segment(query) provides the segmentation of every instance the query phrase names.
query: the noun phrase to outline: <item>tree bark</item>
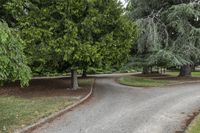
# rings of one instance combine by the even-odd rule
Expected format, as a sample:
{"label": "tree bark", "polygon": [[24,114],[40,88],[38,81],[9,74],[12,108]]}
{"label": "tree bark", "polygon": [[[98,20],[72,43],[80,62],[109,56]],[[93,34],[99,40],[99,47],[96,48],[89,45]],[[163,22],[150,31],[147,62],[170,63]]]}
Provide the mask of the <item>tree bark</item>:
{"label": "tree bark", "polygon": [[159,74],[160,73],[160,69],[157,65],[157,73]]}
{"label": "tree bark", "polygon": [[84,68],[83,70],[82,77],[85,78],[87,77],[87,69]]}
{"label": "tree bark", "polygon": [[181,66],[180,72],[179,76],[182,77],[191,77],[192,75],[191,74],[192,70],[191,65],[183,65],[185,66]]}
{"label": "tree bark", "polygon": [[192,71],[196,71],[196,66],[194,65],[192,65]]}
{"label": "tree bark", "polygon": [[144,68],[143,66],[143,72],[141,73],[145,74],[149,74],[149,67],[145,66]]}
{"label": "tree bark", "polygon": [[74,69],[72,69],[71,72],[71,87],[73,90],[77,90],[79,87],[78,82],[77,71]]}

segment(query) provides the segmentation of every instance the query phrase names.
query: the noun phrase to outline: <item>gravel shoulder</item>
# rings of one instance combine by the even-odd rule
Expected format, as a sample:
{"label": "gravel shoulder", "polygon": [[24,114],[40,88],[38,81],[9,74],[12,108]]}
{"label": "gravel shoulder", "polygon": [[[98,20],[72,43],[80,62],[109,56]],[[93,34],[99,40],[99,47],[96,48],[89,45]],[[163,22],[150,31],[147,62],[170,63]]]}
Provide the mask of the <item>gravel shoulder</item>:
{"label": "gravel shoulder", "polygon": [[178,85],[165,87],[145,89],[146,88],[137,88],[129,87],[117,84],[113,79],[103,79],[97,79],[93,98],[88,102],[76,108],[70,112],[52,122],[45,125],[37,130],[33,131],[33,133],[96,133],[174,133],[178,131],[182,131],[185,124],[184,122],[191,113],[200,108],[200,83]]}

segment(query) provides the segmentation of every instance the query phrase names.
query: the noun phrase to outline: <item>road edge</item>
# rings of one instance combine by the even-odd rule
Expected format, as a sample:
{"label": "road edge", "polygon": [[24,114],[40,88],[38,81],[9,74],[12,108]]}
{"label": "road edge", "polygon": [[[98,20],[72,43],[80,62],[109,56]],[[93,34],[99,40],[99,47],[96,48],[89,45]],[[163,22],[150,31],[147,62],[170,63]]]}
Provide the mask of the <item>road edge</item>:
{"label": "road edge", "polygon": [[188,123],[185,128],[183,133],[189,133],[190,130],[195,123],[196,123],[197,119],[199,119],[200,117],[200,110],[196,111],[194,114],[193,112],[193,116],[192,114],[188,120]]}
{"label": "road edge", "polygon": [[181,85],[188,84],[196,83],[200,83],[200,80],[195,80],[197,81],[185,81],[174,83],[167,85],[166,86],[166,87],[169,86]]}
{"label": "road edge", "polygon": [[91,98],[91,97],[93,93],[96,81],[96,80],[95,78],[90,88],[90,92],[83,98],[77,102],[71,105],[66,108],[61,110],[58,112],[54,113],[47,117],[43,118],[39,120],[35,123],[24,128],[20,129],[17,130],[12,133],[29,133],[34,130],[42,126],[47,123],[51,122],[57,118],[72,110],[72,109],[85,102],[90,98]]}

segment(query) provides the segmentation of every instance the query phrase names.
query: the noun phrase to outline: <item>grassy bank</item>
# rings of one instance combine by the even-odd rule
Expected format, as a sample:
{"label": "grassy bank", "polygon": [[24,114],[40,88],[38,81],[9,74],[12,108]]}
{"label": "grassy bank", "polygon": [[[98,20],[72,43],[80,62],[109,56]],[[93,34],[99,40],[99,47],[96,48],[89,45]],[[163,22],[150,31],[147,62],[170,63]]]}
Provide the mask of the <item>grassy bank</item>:
{"label": "grassy bank", "polygon": [[197,119],[187,132],[188,133],[200,133],[200,117],[197,118]]}
{"label": "grassy bank", "polygon": [[[167,72],[166,74],[170,75],[171,76],[178,76],[179,74],[179,72],[177,71],[173,71],[175,72]],[[200,77],[200,72],[192,72],[192,76],[195,77]]]}
{"label": "grassy bank", "polygon": [[69,100],[68,100],[65,98],[60,97],[54,98],[39,98],[25,99],[17,97],[9,96],[1,96],[0,99],[0,132],[5,133],[11,132],[15,129],[17,128],[24,127],[24,126],[37,121],[40,118],[50,115],[50,114],[59,110],[63,108],[68,106],[74,102]]}
{"label": "grassy bank", "polygon": [[139,87],[157,87],[167,85],[171,83],[170,81],[164,80],[157,80],[146,78],[140,77],[136,77],[131,76],[127,77],[123,77],[118,79],[117,81],[121,84],[130,86]]}

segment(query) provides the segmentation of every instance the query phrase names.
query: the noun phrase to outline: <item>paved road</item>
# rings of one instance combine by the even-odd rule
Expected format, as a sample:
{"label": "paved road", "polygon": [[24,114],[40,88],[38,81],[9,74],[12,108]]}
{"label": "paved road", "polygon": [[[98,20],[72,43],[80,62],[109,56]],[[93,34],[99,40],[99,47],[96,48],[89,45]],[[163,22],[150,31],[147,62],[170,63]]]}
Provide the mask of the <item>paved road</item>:
{"label": "paved road", "polygon": [[40,128],[34,131],[34,133],[175,133],[176,131],[180,131],[184,122],[187,117],[187,115],[200,108],[200,83],[183,85],[179,85],[168,87],[159,88],[145,89],[126,87],[118,84],[111,79],[97,79],[96,87],[93,98],[86,104],[82,105],[70,112],[59,118],[51,123],[47,124]]}

